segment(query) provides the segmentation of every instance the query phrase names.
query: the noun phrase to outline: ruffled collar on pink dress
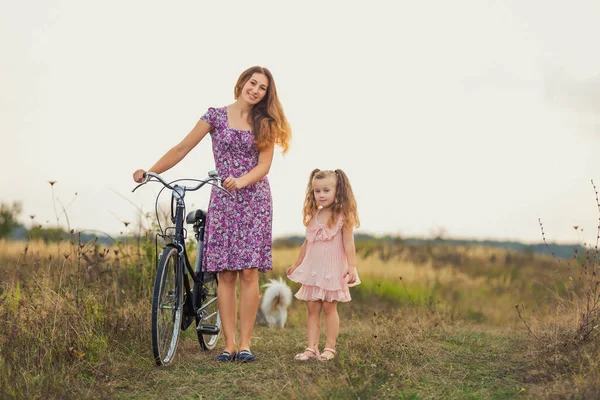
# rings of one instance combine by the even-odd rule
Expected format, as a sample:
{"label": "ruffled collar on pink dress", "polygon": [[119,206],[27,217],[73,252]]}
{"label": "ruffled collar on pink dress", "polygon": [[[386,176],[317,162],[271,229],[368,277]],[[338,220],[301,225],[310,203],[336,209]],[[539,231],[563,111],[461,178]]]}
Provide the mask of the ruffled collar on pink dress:
{"label": "ruffled collar on pink dress", "polygon": [[306,237],[309,242],[322,241],[331,240],[343,225],[343,220],[341,214],[338,218],[336,224],[332,227],[330,227],[326,224],[321,224],[318,222],[319,208],[315,214],[310,224],[306,229]]}

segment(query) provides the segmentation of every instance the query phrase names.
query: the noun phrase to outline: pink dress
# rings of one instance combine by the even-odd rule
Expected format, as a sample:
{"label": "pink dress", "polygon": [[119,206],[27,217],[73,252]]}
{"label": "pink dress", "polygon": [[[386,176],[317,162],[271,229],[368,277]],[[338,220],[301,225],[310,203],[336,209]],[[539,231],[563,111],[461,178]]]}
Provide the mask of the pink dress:
{"label": "pink dress", "polygon": [[343,275],[348,264],[343,245],[342,232],[343,221],[341,215],[333,227],[318,223],[319,209],[306,229],[307,246],[305,256],[301,264],[287,277],[291,280],[303,284],[294,297],[306,301],[349,302],[351,298],[348,287],[360,284],[360,279],[349,285]]}

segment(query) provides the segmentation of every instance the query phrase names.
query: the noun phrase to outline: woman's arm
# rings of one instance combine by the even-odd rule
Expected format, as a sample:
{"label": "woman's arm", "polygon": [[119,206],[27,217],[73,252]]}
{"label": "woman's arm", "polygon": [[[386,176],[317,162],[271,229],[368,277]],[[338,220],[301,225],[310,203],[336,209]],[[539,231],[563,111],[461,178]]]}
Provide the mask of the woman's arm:
{"label": "woman's arm", "polygon": [[[199,120],[194,127],[183,140],[172,148],[159,159],[149,170],[150,171],[160,174],[170,169],[182,160],[206,135],[213,127],[203,120]],[[143,174],[147,171],[143,170],[137,170],[134,174],[134,180],[138,182],[143,182]]]}
{"label": "woman's arm", "polygon": [[354,241],[353,231],[353,227],[344,225],[342,229],[342,237],[344,249],[346,256],[348,264],[347,270],[345,271],[344,276],[348,276],[348,283],[353,283],[357,280],[356,263],[356,253]]}
{"label": "woman's arm", "polygon": [[267,175],[270,169],[272,163],[274,152],[274,145],[270,145],[259,152],[258,163],[253,169],[244,175],[236,178],[232,177],[228,177],[223,183],[223,187],[229,190],[237,190],[257,182]]}
{"label": "woman's arm", "polygon": [[286,274],[288,275],[292,273],[302,262],[306,254],[306,247],[307,243],[306,239],[305,239],[300,249],[299,255],[296,261],[292,266],[287,269]]}

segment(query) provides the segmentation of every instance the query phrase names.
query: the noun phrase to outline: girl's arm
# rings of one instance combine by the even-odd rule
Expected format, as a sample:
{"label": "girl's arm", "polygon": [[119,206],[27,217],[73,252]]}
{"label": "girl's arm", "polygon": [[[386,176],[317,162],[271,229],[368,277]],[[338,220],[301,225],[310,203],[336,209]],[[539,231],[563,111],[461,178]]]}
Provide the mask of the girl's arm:
{"label": "girl's arm", "polygon": [[288,275],[292,273],[302,262],[305,256],[306,252],[306,246],[307,242],[306,239],[305,239],[300,249],[300,252],[298,257],[296,261],[292,266],[287,269],[286,274]]}
{"label": "girl's arm", "polygon": [[[159,159],[149,170],[150,171],[160,174],[168,170],[174,166],[184,158],[206,135],[212,127],[208,123],[200,119],[194,127],[183,140],[172,148]],[[138,182],[143,181],[143,174],[147,171],[141,170],[137,170],[134,174],[134,180]]]}
{"label": "girl's arm", "polygon": [[356,253],[354,241],[353,231],[353,227],[344,225],[342,229],[342,237],[344,249],[346,256],[348,264],[347,269],[344,274],[344,277],[348,276],[348,283],[350,284],[355,282],[357,278],[356,265]]}
{"label": "girl's arm", "polygon": [[259,152],[258,163],[253,169],[244,175],[236,178],[232,177],[228,177],[222,184],[227,190],[237,190],[257,182],[267,175],[270,169],[272,163],[274,152],[274,145],[270,145]]}

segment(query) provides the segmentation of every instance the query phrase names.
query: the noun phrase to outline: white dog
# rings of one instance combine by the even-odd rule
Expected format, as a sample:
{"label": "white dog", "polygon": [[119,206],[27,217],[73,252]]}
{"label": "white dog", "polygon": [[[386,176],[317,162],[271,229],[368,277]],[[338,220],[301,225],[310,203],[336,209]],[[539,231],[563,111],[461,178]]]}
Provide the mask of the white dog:
{"label": "white dog", "polygon": [[282,278],[277,279],[270,279],[269,283],[263,285],[266,289],[263,295],[258,315],[258,320],[266,321],[266,324],[270,327],[278,326],[279,328],[283,328],[286,322],[287,316],[287,310],[292,301],[292,292],[289,286],[284,282]]}

